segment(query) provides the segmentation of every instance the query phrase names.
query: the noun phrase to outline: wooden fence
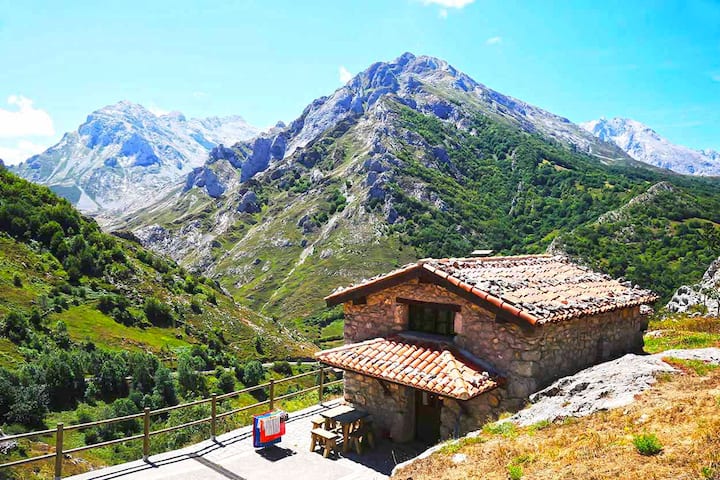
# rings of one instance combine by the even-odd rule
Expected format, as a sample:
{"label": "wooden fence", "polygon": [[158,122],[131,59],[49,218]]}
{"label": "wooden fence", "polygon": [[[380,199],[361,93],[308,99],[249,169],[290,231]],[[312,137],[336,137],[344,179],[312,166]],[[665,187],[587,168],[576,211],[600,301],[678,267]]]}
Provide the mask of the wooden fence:
{"label": "wooden fence", "polygon": [[[0,442],[4,442],[54,434],[56,439],[56,452],[0,464],[1,469],[55,458],[55,479],[59,480],[62,475],[62,463],[64,455],[107,446],[128,441],[143,440],[143,460],[147,461],[150,453],[150,440],[153,436],[209,422],[211,431],[211,440],[215,439],[217,432],[217,420],[264,405],[270,410],[274,409],[275,402],[283,400],[315,390],[318,394],[318,403],[322,403],[325,388],[340,384],[342,379],[325,383],[325,372],[334,369],[327,367],[278,380],[271,380],[266,383],[221,395],[215,394],[208,398],[155,410],[146,407],[142,413],[68,426],[58,423],[55,429],[42,430],[7,436],[0,438]],[[143,418],[143,433],[65,450],[63,448],[63,437],[65,432]],[[209,403],[212,411],[210,416],[178,425],[150,431],[150,417],[167,413],[171,411],[199,405]],[[222,401],[265,388],[269,389],[267,400],[217,414],[217,404]],[[299,379],[311,375],[318,375],[318,381],[316,385],[280,396],[275,396],[275,386],[284,383]]]}

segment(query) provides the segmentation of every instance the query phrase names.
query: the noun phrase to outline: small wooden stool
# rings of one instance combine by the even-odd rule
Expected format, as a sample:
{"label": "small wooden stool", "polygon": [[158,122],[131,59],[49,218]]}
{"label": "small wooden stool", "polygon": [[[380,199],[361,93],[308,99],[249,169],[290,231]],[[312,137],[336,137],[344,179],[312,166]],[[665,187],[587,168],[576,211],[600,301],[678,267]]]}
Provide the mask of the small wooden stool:
{"label": "small wooden stool", "polygon": [[322,428],[326,420],[324,417],[317,415],[310,419],[311,423],[312,423],[313,429]]}
{"label": "small wooden stool", "polygon": [[338,436],[337,434],[326,430],[322,428],[316,428],[311,431],[311,444],[310,451],[313,452],[318,443],[324,446],[324,457],[327,458],[333,449],[337,454],[337,442]]}
{"label": "small wooden stool", "polygon": [[370,446],[370,448],[374,448],[375,444],[374,439],[374,435],[371,423],[366,423],[360,427],[349,434],[349,443],[352,448],[353,445],[358,455],[362,455],[362,443],[366,441]]}

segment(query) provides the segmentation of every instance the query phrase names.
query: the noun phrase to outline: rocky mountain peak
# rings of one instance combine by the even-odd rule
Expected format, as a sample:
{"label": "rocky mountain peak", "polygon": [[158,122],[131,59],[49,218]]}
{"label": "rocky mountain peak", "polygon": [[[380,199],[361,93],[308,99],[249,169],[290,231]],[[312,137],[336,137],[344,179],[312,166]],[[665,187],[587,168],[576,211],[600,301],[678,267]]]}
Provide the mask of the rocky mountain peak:
{"label": "rocky mountain peak", "polygon": [[58,144],[18,165],[13,171],[32,181],[49,185],[86,212],[115,215],[113,212],[129,212],[146,205],[149,198],[158,197],[165,189],[177,186],[188,173],[204,164],[210,151],[219,144],[231,144],[251,138],[259,133],[258,129],[247,124],[240,116],[188,119],[178,111],[158,116],[142,105],[123,100],[103,107],[91,113],[75,132],[66,133]]}
{"label": "rocky mountain peak", "polygon": [[616,117],[609,119],[603,118],[579,124],[580,126],[600,139],[609,142],[613,142],[635,159],[654,166],[674,171],[682,174],[697,175],[720,175],[720,153],[710,150],[694,150],[684,146],[674,144],[643,123],[632,119]]}

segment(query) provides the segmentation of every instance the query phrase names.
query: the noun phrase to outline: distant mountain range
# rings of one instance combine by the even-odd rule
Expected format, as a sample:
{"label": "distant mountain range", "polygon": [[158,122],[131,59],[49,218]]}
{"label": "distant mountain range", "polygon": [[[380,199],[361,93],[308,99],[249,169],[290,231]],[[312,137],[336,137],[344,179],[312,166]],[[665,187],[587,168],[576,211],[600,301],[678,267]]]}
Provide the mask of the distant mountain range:
{"label": "distant mountain range", "polygon": [[[322,298],[334,288],[388,270],[421,257],[461,257],[476,249],[491,249],[501,254],[565,251],[612,274],[656,290],[667,299],[678,285],[695,283],[719,252],[720,188],[718,181],[670,173],[666,162],[650,163],[637,152],[661,152],[669,144],[635,121],[601,121],[578,126],[567,119],[490,89],[440,59],[406,53],[392,61],[375,63],[335,91],[310,103],[296,120],[261,133],[239,118],[187,120],[179,114],[156,116],[140,106],[124,102],[94,112],[77,131],[67,134],[59,144],[15,168],[22,176],[51,186],[85,211],[101,215],[106,229],[129,231],[147,247],[171,257],[186,267],[215,279],[240,303],[299,327],[302,334],[326,346],[337,340],[341,313],[324,311]],[[714,170],[697,164],[691,172],[710,176]]]}
{"label": "distant mountain range", "polygon": [[649,127],[637,121],[623,118],[602,119],[581,123],[580,126],[600,139],[616,144],[635,159],[663,169],[668,169],[682,174],[710,176],[720,176],[720,153],[712,150],[694,150],[684,146],[674,144],[662,137]]}
{"label": "distant mountain range", "polygon": [[112,216],[133,211],[147,205],[164,194],[166,189],[182,181],[193,168],[203,165],[210,150],[220,144],[229,144],[255,136],[260,131],[237,116],[188,119],[178,112],[157,116],[142,106],[124,101],[94,111],[76,131],[66,133],[58,144],[11,169],[26,179],[49,186],[57,193],[69,199],[84,212]]}
{"label": "distant mountain range", "polygon": [[[544,252],[547,248],[568,249],[597,267],[668,295],[680,282],[694,281],[717,255],[707,235],[720,220],[720,191],[716,182],[676,175],[634,159],[614,143],[597,137],[566,119],[490,89],[438,58],[405,54],[392,61],[375,63],[337,90],[310,103],[298,118],[247,141],[212,149],[205,164],[196,168],[162,200],[114,222],[111,228],[131,230],[147,246],[218,280],[239,302],[286,321],[305,319],[300,329],[315,340],[332,342],[337,312],[322,313],[323,297],[339,285],[351,283],[422,257],[462,257],[477,248],[490,248],[501,254]],[[604,215],[615,211],[611,223],[598,221]],[[653,251],[653,258],[641,256],[643,251]]]}

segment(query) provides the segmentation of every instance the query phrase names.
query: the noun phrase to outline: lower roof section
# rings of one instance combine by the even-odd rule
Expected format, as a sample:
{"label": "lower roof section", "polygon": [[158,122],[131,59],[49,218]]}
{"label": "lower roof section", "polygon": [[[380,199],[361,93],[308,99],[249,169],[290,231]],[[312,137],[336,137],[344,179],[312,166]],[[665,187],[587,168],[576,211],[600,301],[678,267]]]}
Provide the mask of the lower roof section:
{"label": "lower roof section", "polygon": [[409,334],[401,334],[385,338],[377,338],[318,352],[315,358],[324,363],[345,370],[354,372],[460,400],[470,399],[499,386],[501,379],[484,368],[468,354],[462,352],[449,342],[440,340],[430,336],[417,336]]}

